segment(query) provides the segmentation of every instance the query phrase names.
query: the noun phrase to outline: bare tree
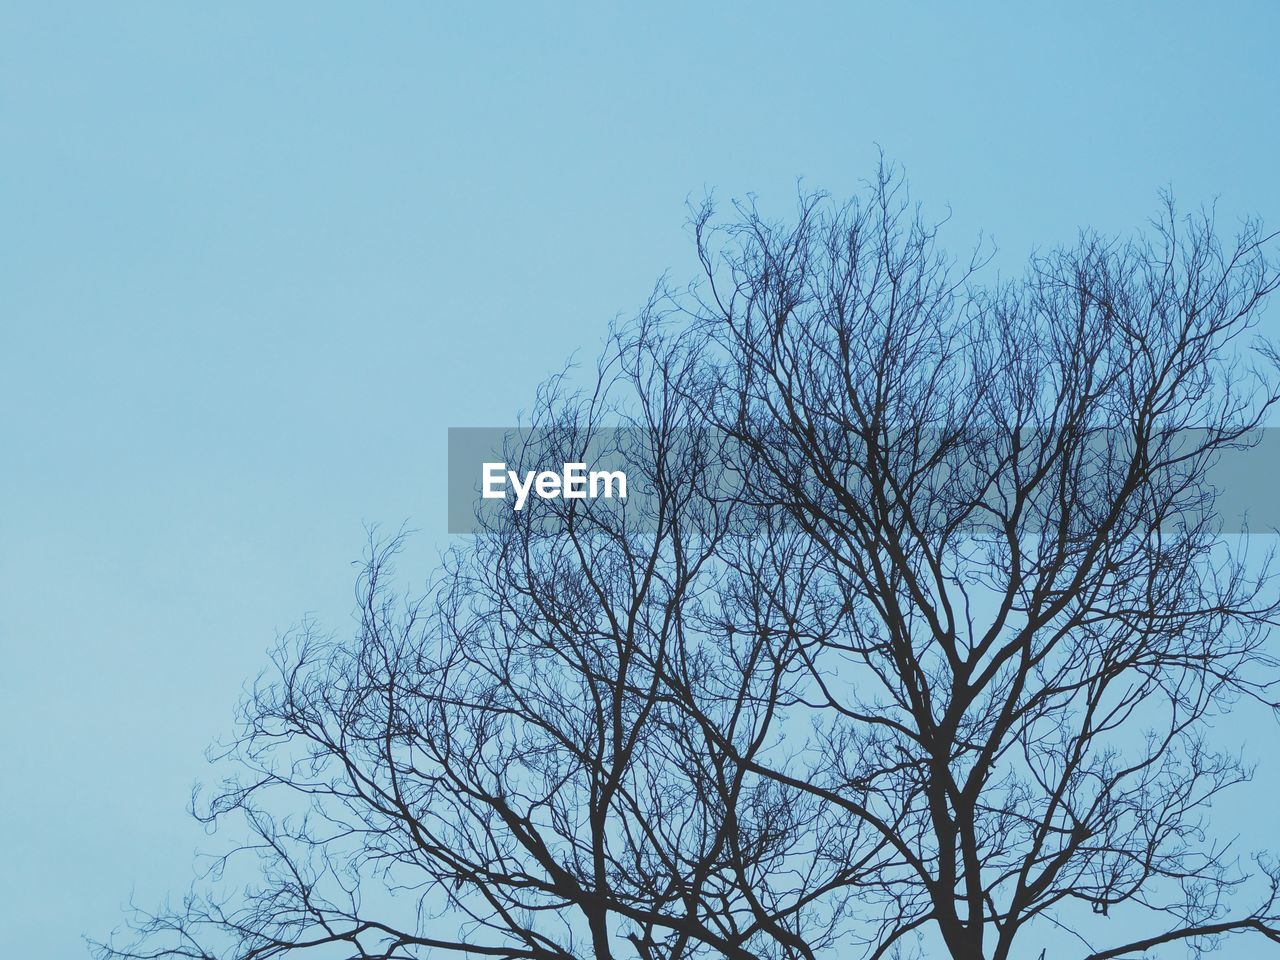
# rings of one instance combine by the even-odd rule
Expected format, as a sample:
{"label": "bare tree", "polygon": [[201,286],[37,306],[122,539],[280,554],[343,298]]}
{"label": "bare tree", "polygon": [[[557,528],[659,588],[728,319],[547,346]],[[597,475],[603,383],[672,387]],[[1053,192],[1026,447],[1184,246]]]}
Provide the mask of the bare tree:
{"label": "bare tree", "polygon": [[506,455],[520,469],[577,460],[604,446],[628,465],[636,495],[627,501],[533,500],[524,511],[487,514],[420,599],[402,600],[388,584],[398,538],[373,543],[359,589],[360,629],[352,640],[330,640],[308,624],[286,640],[242,711],[240,734],[226,756],[238,771],[199,813],[213,824],[238,815],[251,839],[214,864],[207,882],[172,909],[138,915],[134,945],[100,946],[102,958],[494,957],[514,960],[889,957],[920,951],[970,960],[1027,956],[1053,924],[1079,938],[1060,955],[1109,960],[1173,946],[1199,952],[1232,933],[1280,944],[1279,870],[1261,853],[1249,859],[1215,836],[1205,810],[1220,792],[1250,779],[1250,767],[1210,735],[1214,718],[1245,701],[1277,710],[1268,632],[1279,608],[1266,556],[1248,556],[1249,538],[1224,534],[1208,472],[1220,454],[1252,446],[1277,394],[1274,350],[1247,340],[1276,281],[1254,223],[1224,247],[1209,217],[1179,218],[1170,204],[1143,237],[1124,244],[1085,234],[1074,247],[1034,259],[1024,278],[989,288],[942,254],[896,178],[884,171],[861,199],[844,205],[805,195],[791,224],[772,223],[746,205],[724,224],[705,206],[692,219],[703,281],[659,296],[611,341],[586,392],[552,379]]}

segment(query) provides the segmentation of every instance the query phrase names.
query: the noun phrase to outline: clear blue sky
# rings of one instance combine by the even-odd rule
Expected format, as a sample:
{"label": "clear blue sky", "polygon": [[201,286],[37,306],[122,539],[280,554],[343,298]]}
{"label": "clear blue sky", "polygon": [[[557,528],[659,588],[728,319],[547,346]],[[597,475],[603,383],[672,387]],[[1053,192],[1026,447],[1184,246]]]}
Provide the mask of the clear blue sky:
{"label": "clear blue sky", "polygon": [[985,229],[1009,265],[1088,226],[1127,231],[1155,212],[1158,189],[1169,184],[1188,204],[1219,198],[1225,220],[1253,211],[1279,227],[1280,4],[1230,4],[509,4],[454,9],[427,3],[9,3],[0,5],[0,873],[0,941],[7,956],[80,957],[80,933],[105,934],[132,891],[145,904],[186,885],[200,834],[182,812],[209,741],[229,730],[233,704],[275,635],[309,611],[345,633],[363,522],[411,523],[423,531],[402,570],[420,578],[444,537],[443,482],[447,427],[512,423],[537,383],[576,350],[590,358],[612,317],[637,309],[662,270],[687,277],[694,267],[683,223],[686,196],[756,194],[781,213],[797,181],[845,194],[874,169],[877,144],[906,168],[918,198],[955,214],[947,236],[959,248]]}

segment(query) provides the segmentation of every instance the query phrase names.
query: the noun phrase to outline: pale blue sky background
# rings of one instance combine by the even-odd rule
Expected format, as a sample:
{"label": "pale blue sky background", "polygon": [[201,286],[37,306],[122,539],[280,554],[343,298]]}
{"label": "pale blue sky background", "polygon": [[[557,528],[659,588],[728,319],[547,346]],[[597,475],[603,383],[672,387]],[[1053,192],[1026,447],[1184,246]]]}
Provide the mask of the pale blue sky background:
{"label": "pale blue sky background", "polygon": [[590,357],[612,317],[638,308],[659,272],[692,273],[683,202],[713,187],[725,199],[753,191],[782,212],[797,179],[845,194],[874,168],[877,143],[906,167],[918,198],[955,214],[948,236],[958,248],[983,228],[1001,244],[1001,263],[1015,267],[1031,247],[1070,239],[1079,225],[1129,230],[1155,211],[1157,189],[1170,184],[1190,204],[1217,197],[1227,219],[1252,210],[1279,227],[1280,4],[1069,4],[511,4],[455,10],[427,3],[0,3],[0,862],[0,952],[32,958],[81,956],[80,933],[105,934],[132,890],[143,903],[185,886],[201,835],[182,812],[208,742],[228,729],[234,702],[274,636],[308,611],[345,632],[363,523],[410,521],[423,531],[403,570],[422,577],[443,537],[446,427],[511,423],[540,380],[576,349]]}

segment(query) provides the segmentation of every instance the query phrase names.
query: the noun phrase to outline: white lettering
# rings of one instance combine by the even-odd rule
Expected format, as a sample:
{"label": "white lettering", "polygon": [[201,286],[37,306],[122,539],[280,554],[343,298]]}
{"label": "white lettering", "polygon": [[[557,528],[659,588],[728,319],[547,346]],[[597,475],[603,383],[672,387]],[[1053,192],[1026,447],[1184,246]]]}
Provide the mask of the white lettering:
{"label": "white lettering", "polygon": [[483,477],[483,499],[505,499],[505,492],[500,488],[506,481],[505,471],[506,466],[505,462],[487,462],[482,465]]}
{"label": "white lettering", "polygon": [[544,471],[538,475],[536,487],[538,495],[544,499],[551,499],[559,497],[561,489],[561,477],[553,471]]}
{"label": "white lettering", "polygon": [[534,471],[529,471],[526,475],[524,484],[522,486],[518,475],[513,471],[508,471],[512,487],[516,494],[514,509],[518,511],[522,510],[527,500],[529,493],[534,481]]}
{"label": "white lettering", "polygon": [[536,492],[541,499],[582,499],[599,497],[627,499],[627,479],[624,471],[587,471],[585,462],[563,462],[563,472],[547,471],[527,471],[522,475],[513,470],[507,470],[505,462],[484,462],[482,466],[482,498],[487,499],[506,499],[507,484],[514,493],[513,510],[521,511],[525,506],[531,493]]}
{"label": "white lettering", "polygon": [[564,498],[569,499],[584,499],[587,495],[586,485],[587,483],[585,462],[564,463]]}
{"label": "white lettering", "polygon": [[614,497],[614,482],[618,483],[618,495],[620,499],[627,499],[627,487],[626,476],[623,471],[592,471],[590,475],[590,497],[595,498],[601,495],[598,491],[598,483],[603,484],[604,490],[603,497],[610,498]]}

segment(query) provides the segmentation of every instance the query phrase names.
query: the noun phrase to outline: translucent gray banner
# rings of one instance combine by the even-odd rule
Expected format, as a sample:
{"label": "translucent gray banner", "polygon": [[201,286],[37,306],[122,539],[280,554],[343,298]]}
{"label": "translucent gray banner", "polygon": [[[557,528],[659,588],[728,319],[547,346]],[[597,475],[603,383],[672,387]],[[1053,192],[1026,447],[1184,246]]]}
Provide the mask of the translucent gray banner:
{"label": "translucent gray banner", "polygon": [[[509,513],[537,513],[544,524],[574,514],[612,512],[637,530],[658,521],[658,475],[668,491],[682,483],[697,484],[699,494],[722,503],[738,498],[785,507],[786,484],[778,485],[776,471],[767,492],[757,489],[760,459],[744,444],[715,431],[660,437],[640,428],[592,428],[572,425],[551,427],[449,428],[448,436],[447,530],[456,535],[491,529]],[[1210,515],[1222,534],[1275,532],[1280,529],[1280,508],[1275,493],[1280,475],[1280,429],[1254,429],[1231,446],[1199,459],[1178,460],[1182,453],[1194,454],[1208,437],[1203,431],[1185,430],[1161,437],[1162,483],[1174,485],[1195,478],[1185,492],[1180,517],[1184,522],[1192,514]],[[1013,439],[1003,430],[949,442],[951,451],[928,464],[923,482],[945,511],[949,495],[986,497],[999,507],[1002,488],[990,478],[999,477]],[[1115,492],[1133,449],[1132,436],[1121,430],[1097,431],[1074,450],[1073,477],[1096,490],[1085,495],[1100,500]],[[787,437],[770,449],[770,464],[793,462],[798,484],[821,485],[795,438]],[[845,471],[857,466],[856,457],[864,442],[847,443],[829,432],[818,439]],[[1018,438],[1024,456],[1035,462],[1035,438]],[[907,456],[919,458],[930,442],[917,439]],[[891,459],[905,456],[889,447]]]}

